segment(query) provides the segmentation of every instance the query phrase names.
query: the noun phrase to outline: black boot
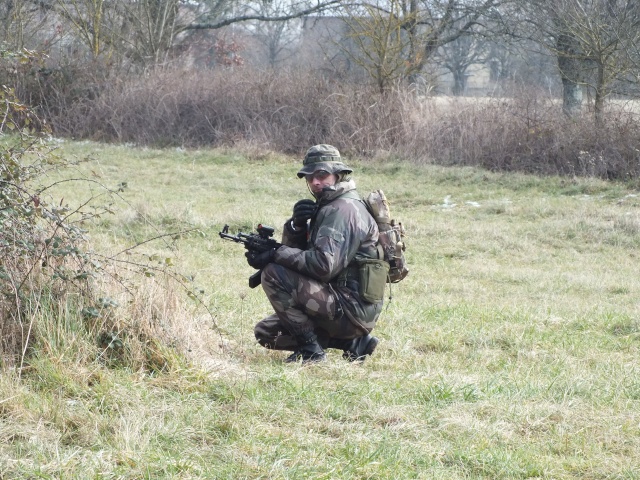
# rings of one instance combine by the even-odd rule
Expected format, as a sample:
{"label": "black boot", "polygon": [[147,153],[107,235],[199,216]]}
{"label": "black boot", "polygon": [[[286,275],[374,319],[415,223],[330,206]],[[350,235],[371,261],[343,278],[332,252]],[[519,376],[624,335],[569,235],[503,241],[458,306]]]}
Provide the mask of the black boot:
{"label": "black boot", "polygon": [[372,355],[379,341],[376,337],[367,334],[367,335],[356,338],[350,341],[350,344],[346,345],[344,349],[343,358],[349,361],[364,361],[366,357]]}
{"label": "black boot", "polygon": [[304,364],[307,363],[312,363],[321,362],[326,360],[326,355],[322,348],[317,341],[317,337],[312,331],[296,337],[296,339],[300,345],[298,349],[293,352],[290,356],[285,359],[285,363],[294,363],[300,361]]}

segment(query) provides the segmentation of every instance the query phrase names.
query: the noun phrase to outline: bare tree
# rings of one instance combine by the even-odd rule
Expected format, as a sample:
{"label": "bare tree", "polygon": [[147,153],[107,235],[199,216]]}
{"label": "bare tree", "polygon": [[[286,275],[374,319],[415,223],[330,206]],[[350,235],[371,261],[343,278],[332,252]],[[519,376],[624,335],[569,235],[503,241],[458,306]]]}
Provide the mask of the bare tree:
{"label": "bare tree", "polygon": [[[254,21],[280,23],[315,12],[319,12],[338,4],[340,0],[319,0],[282,2],[280,9],[255,10],[260,1],[252,3],[235,0],[4,0],[4,13],[0,5],[0,18],[6,26],[12,24],[17,11],[15,5],[24,3],[45,13],[54,19],[49,22],[64,24],[63,29],[73,32],[77,44],[85,49],[93,59],[104,58],[126,58],[138,65],[146,66],[163,62],[176,44],[187,39],[189,32],[204,30],[216,30],[229,25],[243,22]],[[264,0],[265,5],[271,3]]]}
{"label": "bare tree", "polygon": [[24,30],[26,23],[27,9],[24,0],[6,0],[0,4],[0,43],[4,43],[8,46],[15,49],[23,48],[24,44]]}
{"label": "bare tree", "polygon": [[489,47],[488,43],[484,37],[467,33],[441,47],[435,56],[435,61],[451,73],[453,79],[452,94],[456,96],[464,94],[467,88],[468,70],[472,65],[485,63],[489,52]]}
{"label": "bare tree", "polygon": [[528,25],[533,28],[524,34],[535,39],[557,57],[558,66],[563,85],[563,110],[570,116],[577,115],[582,110],[584,88],[593,93],[594,118],[597,125],[601,122],[606,98],[614,91],[614,87],[621,79],[632,76],[632,72],[637,70],[638,66],[632,53],[640,41],[640,4],[635,0],[559,0],[552,2],[541,0],[521,2],[524,14],[520,19],[520,25]]}
{"label": "bare tree", "polygon": [[127,56],[134,59],[137,63],[144,65],[161,63],[166,57],[174,43],[176,36],[180,31],[180,25],[189,14],[188,10],[180,10],[181,2],[177,0],[150,0],[126,1],[122,5],[122,25],[119,38],[120,43],[126,46],[125,51]]}
{"label": "bare tree", "polygon": [[501,4],[501,0],[403,0],[403,15],[407,20],[404,26],[410,37],[410,45],[409,60],[411,68],[410,74],[420,73],[439,48],[452,42],[464,35],[470,34],[483,18],[491,14],[495,8]]}
{"label": "bare tree", "polygon": [[226,2],[232,4],[231,13],[204,21],[202,18],[197,21],[192,22],[184,26],[184,30],[214,30],[237,23],[250,21],[277,22],[286,21],[312,14],[325,11],[337,7],[343,0],[331,0],[291,1],[287,10],[282,12],[273,12],[255,11],[252,7],[251,3],[239,2],[236,0],[216,0],[219,2]]}
{"label": "bare tree", "polygon": [[374,82],[381,94],[387,91],[392,84],[406,75],[407,69],[406,57],[408,53],[410,41],[403,27],[407,19],[403,16],[401,0],[390,0],[387,9],[383,10],[371,5],[366,5],[346,10],[350,13],[343,18],[347,28],[347,38],[352,41],[345,45],[344,39],[340,39],[342,50],[354,63],[363,69]]}
{"label": "bare tree", "polygon": [[[243,27],[256,42],[260,54],[271,68],[275,68],[291,58],[295,52],[295,45],[299,37],[299,26],[290,20],[268,22],[260,21],[249,21],[242,23]],[[255,4],[251,4],[247,7],[257,15],[269,17],[277,17],[285,15],[289,9],[289,2],[285,0],[258,0]]]}
{"label": "bare tree", "polygon": [[[362,33],[354,38],[361,38],[369,32],[368,41],[360,40],[364,52],[371,50],[374,44],[382,40],[384,30],[371,30],[364,28],[367,21],[362,18],[369,18],[369,23],[391,26],[400,30],[402,34],[396,34],[394,48],[384,47],[391,53],[392,49],[401,57],[393,61],[403,65],[402,74],[411,82],[417,81],[428,63],[432,62],[435,54],[442,47],[451,43],[464,36],[469,36],[480,24],[481,20],[493,13],[495,8],[506,0],[386,0],[349,8],[345,12],[346,21],[352,24],[362,24],[359,28]],[[390,58],[385,58],[386,64],[391,62]],[[383,51],[377,46],[378,52]],[[377,63],[369,59],[372,64]]]}
{"label": "bare tree", "polygon": [[590,91],[594,93],[594,112],[596,124],[601,124],[606,98],[613,92],[616,82],[630,71],[636,69],[637,65],[628,53],[640,42],[640,6],[636,0],[594,0],[589,2],[573,0],[567,2],[565,10],[566,30],[572,38],[577,40],[580,49],[578,57],[584,74],[582,79]]}
{"label": "bare tree", "polygon": [[30,0],[4,0],[0,2],[0,44],[4,44],[8,49],[19,50],[25,48],[45,48],[60,37],[60,32],[55,29],[47,28],[47,14]]}

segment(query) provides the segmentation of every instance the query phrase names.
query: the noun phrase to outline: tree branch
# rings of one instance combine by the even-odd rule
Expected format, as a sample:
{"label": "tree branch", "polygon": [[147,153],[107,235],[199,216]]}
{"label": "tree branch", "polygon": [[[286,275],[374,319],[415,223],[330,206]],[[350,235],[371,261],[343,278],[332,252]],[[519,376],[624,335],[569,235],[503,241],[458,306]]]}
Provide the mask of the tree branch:
{"label": "tree branch", "polygon": [[212,23],[196,23],[184,26],[184,30],[204,30],[209,29],[214,30],[233,24],[248,21],[257,21],[272,22],[285,21],[311,14],[321,12],[329,8],[337,5],[341,3],[341,0],[330,0],[304,10],[285,15],[278,16],[258,15],[245,15],[229,18]]}

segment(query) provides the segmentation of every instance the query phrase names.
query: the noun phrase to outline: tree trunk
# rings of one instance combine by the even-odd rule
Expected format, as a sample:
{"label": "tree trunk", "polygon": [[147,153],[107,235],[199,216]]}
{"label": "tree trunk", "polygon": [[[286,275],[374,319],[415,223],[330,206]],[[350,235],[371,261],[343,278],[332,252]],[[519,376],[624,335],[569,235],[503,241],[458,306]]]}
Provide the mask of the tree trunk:
{"label": "tree trunk", "polygon": [[572,118],[577,116],[582,112],[583,92],[580,84],[563,77],[562,79],[563,91],[563,112],[568,116]]}
{"label": "tree trunk", "polygon": [[465,73],[459,70],[453,72],[454,84],[452,88],[452,95],[457,96],[463,95],[466,89],[466,83],[467,77]]}
{"label": "tree trunk", "polygon": [[598,128],[602,126],[604,110],[604,103],[606,95],[605,89],[604,70],[604,65],[602,62],[598,65],[597,72],[594,105],[594,112],[595,124]]}
{"label": "tree trunk", "polygon": [[582,88],[580,84],[580,72],[581,62],[579,53],[580,49],[578,40],[570,34],[559,34],[557,41],[557,60],[563,87],[563,112],[570,117],[575,117],[581,113],[583,97]]}

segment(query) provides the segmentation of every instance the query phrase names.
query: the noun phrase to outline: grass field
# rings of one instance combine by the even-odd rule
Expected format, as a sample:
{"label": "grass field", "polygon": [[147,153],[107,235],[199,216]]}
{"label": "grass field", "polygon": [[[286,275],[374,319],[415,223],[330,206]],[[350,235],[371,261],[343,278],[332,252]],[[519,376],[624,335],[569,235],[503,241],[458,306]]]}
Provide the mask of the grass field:
{"label": "grass field", "polygon": [[[61,150],[68,156],[92,156],[79,172],[112,187],[125,181],[124,201],[114,206],[115,214],[88,225],[96,250],[114,252],[164,231],[198,229],[180,240],[178,250],[167,250],[159,242],[142,245],[142,253],[170,256],[178,271],[194,278],[212,315],[205,315],[173,286],[149,284],[149,298],[168,297],[174,300],[169,331],[184,359],[162,375],[75,361],[71,341],[39,354],[22,379],[8,371],[0,377],[0,478],[191,479],[640,479],[640,341],[638,256],[640,243],[640,196],[628,186],[589,179],[548,178],[402,163],[352,163],[360,192],[382,187],[391,201],[392,214],[406,225],[410,276],[392,289],[392,297],[374,333],[382,340],[374,355],[362,364],[348,364],[333,350],[327,363],[307,367],[281,364],[284,353],[267,351],[254,344],[253,323],[272,312],[262,291],[246,287],[252,269],[245,264],[242,246],[221,240],[216,234],[224,224],[246,231],[264,222],[280,230],[296,200],[310,196],[295,174],[300,160],[256,152],[157,150],[86,143],[64,143]],[[83,184],[63,184],[54,194],[73,206],[91,193]]]}

